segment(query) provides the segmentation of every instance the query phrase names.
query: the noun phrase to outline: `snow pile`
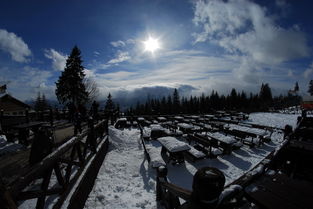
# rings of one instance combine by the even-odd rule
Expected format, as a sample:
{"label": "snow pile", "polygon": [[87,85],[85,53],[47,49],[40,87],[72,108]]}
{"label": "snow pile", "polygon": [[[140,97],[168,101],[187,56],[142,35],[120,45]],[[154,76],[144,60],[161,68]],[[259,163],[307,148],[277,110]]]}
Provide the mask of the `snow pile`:
{"label": "snow pile", "polygon": [[190,148],[190,146],[184,142],[180,141],[173,137],[162,137],[157,139],[168,151],[173,152],[177,152],[187,150],[191,149]]}

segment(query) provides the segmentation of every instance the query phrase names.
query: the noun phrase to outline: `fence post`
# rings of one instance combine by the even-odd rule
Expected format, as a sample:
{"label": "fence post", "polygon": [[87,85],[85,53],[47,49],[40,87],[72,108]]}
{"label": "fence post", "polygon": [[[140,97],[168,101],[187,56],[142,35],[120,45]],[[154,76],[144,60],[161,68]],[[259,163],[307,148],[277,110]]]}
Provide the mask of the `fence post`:
{"label": "fence post", "polygon": [[156,201],[158,201],[162,200],[163,194],[164,196],[160,180],[163,179],[166,183],[167,181],[167,173],[168,171],[166,167],[165,166],[161,166],[157,168],[157,172],[156,185]]}
{"label": "fence post", "polygon": [[29,123],[29,111],[27,107],[25,111],[26,123]]}
{"label": "fence post", "polygon": [[3,130],[2,125],[3,127],[3,123],[4,111],[5,110],[1,109],[0,114],[0,130],[1,132]]}
{"label": "fence post", "polygon": [[96,140],[94,126],[94,121],[92,117],[89,117],[88,122],[89,132],[88,136],[89,140],[89,144],[92,151],[95,152],[96,152]]}
{"label": "fence post", "polygon": [[54,120],[53,115],[52,107],[51,109],[50,107],[49,114],[49,118],[51,127],[52,129],[54,121],[52,120]]}
{"label": "fence post", "polygon": [[196,206],[196,208],[217,208],[217,207],[219,203],[219,197],[222,192],[224,188],[225,181],[225,177],[223,173],[218,169],[213,167],[203,167],[198,170],[195,174],[193,178],[192,192],[191,197],[190,204]]}

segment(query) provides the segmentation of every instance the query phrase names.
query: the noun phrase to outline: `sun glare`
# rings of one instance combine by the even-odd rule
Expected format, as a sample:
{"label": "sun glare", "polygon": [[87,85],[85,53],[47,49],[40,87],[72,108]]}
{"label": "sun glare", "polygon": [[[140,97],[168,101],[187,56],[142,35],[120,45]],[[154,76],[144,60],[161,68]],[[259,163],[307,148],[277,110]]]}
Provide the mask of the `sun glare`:
{"label": "sun glare", "polygon": [[158,40],[159,39],[155,39],[151,37],[150,36],[148,40],[147,38],[147,40],[143,42],[145,47],[145,51],[150,51],[152,53],[156,51],[156,50],[160,48],[160,44]]}

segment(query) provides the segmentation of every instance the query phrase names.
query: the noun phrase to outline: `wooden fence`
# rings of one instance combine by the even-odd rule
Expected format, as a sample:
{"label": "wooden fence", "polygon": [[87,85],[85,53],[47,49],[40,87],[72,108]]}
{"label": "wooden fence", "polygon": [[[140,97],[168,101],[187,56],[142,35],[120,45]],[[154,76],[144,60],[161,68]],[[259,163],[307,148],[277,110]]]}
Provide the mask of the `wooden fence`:
{"label": "wooden fence", "polygon": [[[45,207],[47,196],[57,195],[58,199],[53,208],[56,209],[60,208],[75,184],[78,185],[67,208],[79,208],[74,200],[79,200],[80,207],[82,208],[85,201],[93,185],[94,180],[105,156],[109,145],[108,137],[105,132],[107,131],[107,121],[102,121],[94,126],[94,123],[90,121],[88,129],[81,134],[72,138],[63,144],[46,157],[40,162],[32,166],[13,181],[8,184],[4,184],[1,180],[0,185],[0,205],[6,208],[14,209],[18,207],[18,201],[23,201],[31,199],[37,199],[36,208],[41,209]],[[39,188],[29,191],[28,186],[37,179],[42,179],[42,182]],[[86,180],[86,177],[79,182],[77,181],[81,175],[85,175],[90,173],[93,179]],[[57,182],[52,182],[51,177],[55,175]],[[50,183],[56,183],[53,187],[49,188]],[[88,189],[84,192],[84,184],[86,184]],[[78,207],[72,207],[73,203]]]}

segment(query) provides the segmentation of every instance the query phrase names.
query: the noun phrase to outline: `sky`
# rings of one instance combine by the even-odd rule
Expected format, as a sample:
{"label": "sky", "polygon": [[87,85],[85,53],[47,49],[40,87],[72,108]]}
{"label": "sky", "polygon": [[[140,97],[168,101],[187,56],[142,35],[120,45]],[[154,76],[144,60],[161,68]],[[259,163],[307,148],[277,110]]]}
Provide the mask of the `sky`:
{"label": "sky", "polygon": [[[48,99],[55,99],[55,84],[64,69],[67,57],[76,44],[80,49],[86,76],[97,83],[99,90],[99,99],[105,98],[109,92],[115,97],[139,96],[144,97],[148,94],[158,94],[163,90],[178,88],[185,94],[210,94],[213,89],[227,95],[232,88],[249,92],[258,92],[262,83],[269,83],[274,95],[286,94],[289,89],[293,89],[295,82],[299,83],[301,94],[306,94],[309,81],[313,79],[313,60],[312,56],[313,30],[312,4],[310,0],[262,0],[257,1],[249,0],[139,0],[98,0],[34,1],[3,0],[0,5],[0,84],[7,84],[7,92],[22,100],[35,98],[39,92],[44,93]],[[160,48],[152,52],[145,50],[145,42],[150,37],[158,41]]]}

